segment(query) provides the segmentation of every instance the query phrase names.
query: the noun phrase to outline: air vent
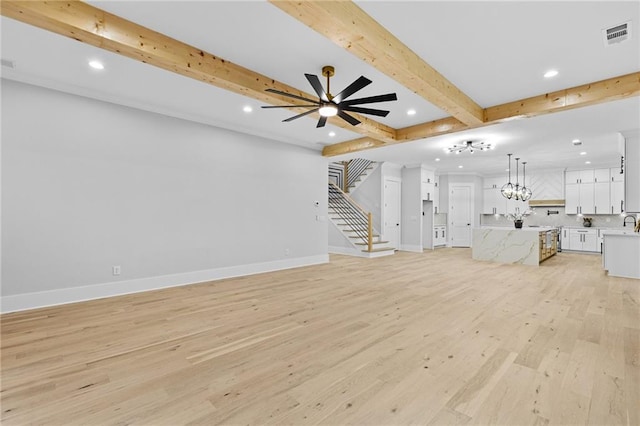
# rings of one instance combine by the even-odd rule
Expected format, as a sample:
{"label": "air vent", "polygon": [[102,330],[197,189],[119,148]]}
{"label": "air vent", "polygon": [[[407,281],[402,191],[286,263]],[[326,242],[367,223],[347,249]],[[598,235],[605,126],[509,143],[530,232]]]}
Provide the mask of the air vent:
{"label": "air vent", "polygon": [[631,38],[631,21],[606,29],[602,30],[604,45],[605,43],[605,47],[625,41]]}
{"label": "air vent", "polygon": [[15,68],[15,62],[11,60],[5,59],[1,59],[1,63],[2,67],[13,68],[11,69]]}

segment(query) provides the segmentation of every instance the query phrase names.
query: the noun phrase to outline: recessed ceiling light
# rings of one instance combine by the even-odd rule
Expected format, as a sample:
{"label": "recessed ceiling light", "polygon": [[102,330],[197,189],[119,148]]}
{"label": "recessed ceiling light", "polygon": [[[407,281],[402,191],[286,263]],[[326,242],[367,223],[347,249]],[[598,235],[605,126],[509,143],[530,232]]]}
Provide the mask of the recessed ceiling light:
{"label": "recessed ceiling light", "polygon": [[559,74],[557,70],[548,70],[544,75],[545,78],[549,78],[554,77]]}
{"label": "recessed ceiling light", "polygon": [[591,164],[591,161],[585,161],[585,164]]}
{"label": "recessed ceiling light", "polygon": [[104,69],[104,65],[100,61],[96,60],[92,60],[89,62],[89,66],[95,69],[100,70]]}
{"label": "recessed ceiling light", "polygon": [[243,109],[244,112],[248,113],[252,112],[253,108],[251,106],[247,105],[248,106],[244,106]]}
{"label": "recessed ceiling light", "polygon": [[440,158],[435,158],[436,163],[437,162],[440,161]]}
{"label": "recessed ceiling light", "polygon": [[459,170],[460,169],[464,167],[461,165],[458,166]]}
{"label": "recessed ceiling light", "polygon": [[333,137],[337,134],[335,132],[331,131],[330,131],[328,135],[331,137]]}
{"label": "recessed ceiling light", "polygon": [[407,111],[407,115],[412,116],[416,114],[416,110],[414,109],[410,109]]}
{"label": "recessed ceiling light", "polygon": [[584,152],[580,152],[581,157],[582,156],[587,154],[587,153],[583,151]]}

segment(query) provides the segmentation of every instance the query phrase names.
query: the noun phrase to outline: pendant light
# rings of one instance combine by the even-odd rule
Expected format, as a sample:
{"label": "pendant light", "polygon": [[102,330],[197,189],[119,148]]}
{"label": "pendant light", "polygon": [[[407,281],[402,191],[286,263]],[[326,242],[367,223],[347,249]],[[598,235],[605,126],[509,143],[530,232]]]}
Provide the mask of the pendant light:
{"label": "pendant light", "polygon": [[522,201],[527,201],[531,198],[532,194],[532,192],[530,188],[526,187],[526,163],[528,162],[523,162],[523,176],[522,197]]}
{"label": "pendant light", "polygon": [[501,192],[504,197],[508,199],[511,199],[513,195],[513,190],[514,190],[513,186],[510,181],[511,177],[510,162],[512,154],[507,154],[509,158],[509,166],[508,170],[509,174],[508,183],[504,185],[501,189]]}
{"label": "pendant light", "polygon": [[516,159],[515,157],[516,163],[516,184],[514,185],[513,194],[513,198],[516,200],[521,200],[522,198],[522,189],[519,184],[518,170],[519,166],[519,162],[520,158],[518,156]]}

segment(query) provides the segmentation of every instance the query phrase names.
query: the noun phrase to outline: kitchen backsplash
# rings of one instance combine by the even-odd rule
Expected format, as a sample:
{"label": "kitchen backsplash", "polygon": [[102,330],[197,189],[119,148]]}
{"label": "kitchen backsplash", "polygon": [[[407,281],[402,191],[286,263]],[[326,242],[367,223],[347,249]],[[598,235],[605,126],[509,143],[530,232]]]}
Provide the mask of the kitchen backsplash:
{"label": "kitchen backsplash", "polygon": [[[564,207],[532,207],[532,214],[524,218],[524,226],[563,226],[583,227],[583,222],[582,217],[575,215],[566,215]],[[622,228],[624,218],[627,214],[621,215],[584,215],[592,218],[592,227],[609,228]],[[481,225],[486,226],[513,226],[513,221],[502,216],[486,215],[481,215]],[[547,215],[548,211],[555,212],[557,210],[558,214]],[[635,214],[636,220],[639,219],[640,214]],[[628,219],[627,227],[632,226]]]}

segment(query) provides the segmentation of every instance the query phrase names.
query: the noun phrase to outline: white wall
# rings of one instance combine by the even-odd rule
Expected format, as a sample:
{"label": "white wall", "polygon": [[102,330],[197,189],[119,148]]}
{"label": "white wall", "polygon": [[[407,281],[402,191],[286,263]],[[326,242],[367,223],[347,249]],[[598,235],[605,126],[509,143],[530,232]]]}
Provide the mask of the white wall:
{"label": "white wall", "polygon": [[627,212],[640,213],[640,133],[636,131],[625,133],[626,144],[625,153],[625,209]]}
{"label": "white wall", "polygon": [[[327,222],[315,220],[317,215],[327,216],[327,161],[317,152],[256,137],[10,81],[2,80],[2,303],[5,311],[191,282],[328,261]],[[121,265],[122,275],[112,276],[112,265]]]}
{"label": "white wall", "polygon": [[401,250],[422,252],[423,247],[422,234],[422,227],[423,221],[422,212],[423,208],[421,188],[422,176],[422,170],[421,166],[402,169],[402,184],[401,225],[402,241]]}

